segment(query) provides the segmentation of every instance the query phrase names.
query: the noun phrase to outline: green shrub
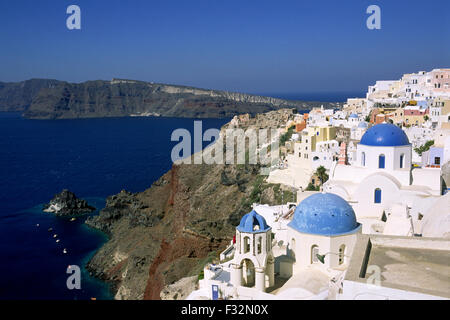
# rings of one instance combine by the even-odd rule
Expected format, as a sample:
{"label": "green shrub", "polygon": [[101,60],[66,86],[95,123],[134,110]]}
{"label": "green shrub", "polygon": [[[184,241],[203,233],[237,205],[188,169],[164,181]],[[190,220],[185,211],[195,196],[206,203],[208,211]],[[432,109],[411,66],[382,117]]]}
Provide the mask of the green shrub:
{"label": "green shrub", "polygon": [[288,131],[281,136],[280,139],[280,146],[284,146],[286,142],[287,141],[291,139],[293,132],[294,134],[295,125],[291,125],[293,126],[289,127]]}
{"label": "green shrub", "polygon": [[429,150],[432,145],[434,145],[434,140],[429,140],[423,145],[419,147],[414,149],[415,153],[416,152],[421,156],[423,152],[425,152]]}

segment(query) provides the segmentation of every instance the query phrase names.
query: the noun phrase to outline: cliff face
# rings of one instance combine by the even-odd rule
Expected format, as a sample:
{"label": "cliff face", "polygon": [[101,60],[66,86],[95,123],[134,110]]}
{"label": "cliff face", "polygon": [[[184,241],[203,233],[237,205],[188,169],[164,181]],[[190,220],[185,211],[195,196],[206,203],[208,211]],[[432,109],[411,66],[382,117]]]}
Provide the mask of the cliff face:
{"label": "cliff face", "polygon": [[0,82],[0,111],[17,112],[23,112],[31,105],[33,98],[37,96],[41,89],[46,88],[51,88],[55,86],[61,82],[57,80],[45,79],[32,79],[30,80],[14,83],[8,83]]}
{"label": "cliff face", "polygon": [[130,80],[113,79],[112,81],[89,81],[81,83],[71,83],[53,80],[43,80],[37,79],[16,83],[0,83],[0,111],[24,111],[24,117],[35,119],[90,118],[97,117],[119,117],[143,114],[156,114],[168,117],[215,118],[231,117],[237,114],[248,113],[252,115],[290,106],[299,110],[311,108],[323,104],[329,108],[337,105],[329,103],[292,101],[246,94],[171,85],[152,83]]}
{"label": "cliff face", "polygon": [[[92,258],[87,267],[95,275],[115,284],[116,299],[159,299],[162,288],[188,276],[197,276],[207,262],[218,258],[219,254],[229,243],[242,216],[250,211],[252,203],[257,202],[272,204],[281,203],[282,196],[286,200],[293,199],[292,191],[281,191],[280,186],[264,183],[264,176],[259,175],[259,165],[193,165],[182,164],[174,166],[148,189],[140,193],[132,194],[124,191],[107,199],[106,207],[97,216],[87,220],[87,224],[110,234],[110,239]],[[273,121],[277,114],[272,112],[268,117]]]}

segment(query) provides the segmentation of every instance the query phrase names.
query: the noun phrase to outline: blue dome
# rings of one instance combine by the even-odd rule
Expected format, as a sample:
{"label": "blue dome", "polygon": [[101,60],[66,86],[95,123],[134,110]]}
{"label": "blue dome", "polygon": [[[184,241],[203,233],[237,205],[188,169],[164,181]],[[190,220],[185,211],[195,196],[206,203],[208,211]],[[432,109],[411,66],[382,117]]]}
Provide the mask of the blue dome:
{"label": "blue dome", "polygon": [[354,113],[350,114],[349,118],[358,118],[358,115]]}
{"label": "blue dome", "polygon": [[300,202],[295,211],[293,220],[287,225],[300,232],[305,233],[330,236],[351,233],[355,232],[360,228],[360,224],[356,220],[355,214],[351,206],[341,197],[331,193],[318,193],[310,196]]}
{"label": "blue dome", "polygon": [[358,125],[358,128],[367,128],[368,126],[367,122],[363,121],[364,122],[360,122]]}
{"label": "blue dome", "polygon": [[265,218],[260,215],[253,210],[251,212],[243,216],[238,227],[237,226],[238,231],[242,232],[253,233],[264,232],[270,229],[270,228],[267,224]]}
{"label": "blue dome", "polygon": [[407,136],[404,131],[400,128],[392,124],[383,123],[374,126],[365,132],[359,144],[365,145],[372,146],[400,146],[409,145],[409,141]]}

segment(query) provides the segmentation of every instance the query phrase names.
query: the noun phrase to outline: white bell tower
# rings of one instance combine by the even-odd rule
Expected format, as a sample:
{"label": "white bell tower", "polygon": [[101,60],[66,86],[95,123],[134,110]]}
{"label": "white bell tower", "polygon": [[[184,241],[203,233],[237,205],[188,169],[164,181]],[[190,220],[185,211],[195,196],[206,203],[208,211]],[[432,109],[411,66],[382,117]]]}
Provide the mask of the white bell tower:
{"label": "white bell tower", "polygon": [[264,292],[269,287],[274,286],[274,260],[272,252],[272,236],[271,227],[268,226],[264,218],[253,210],[242,218],[240,223],[236,230],[236,246],[235,255],[232,263],[231,282],[234,286],[241,286],[254,287]]}

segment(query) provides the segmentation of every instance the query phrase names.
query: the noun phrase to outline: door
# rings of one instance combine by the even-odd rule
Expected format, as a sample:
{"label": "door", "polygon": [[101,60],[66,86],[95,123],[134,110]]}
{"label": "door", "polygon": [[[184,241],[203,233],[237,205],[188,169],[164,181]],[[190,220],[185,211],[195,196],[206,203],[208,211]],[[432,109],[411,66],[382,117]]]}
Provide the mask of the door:
{"label": "door", "polygon": [[218,285],[212,285],[212,300],[218,300],[219,296],[219,290]]}

